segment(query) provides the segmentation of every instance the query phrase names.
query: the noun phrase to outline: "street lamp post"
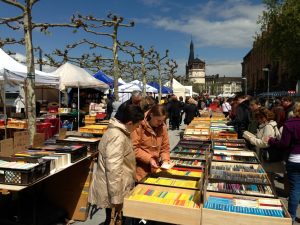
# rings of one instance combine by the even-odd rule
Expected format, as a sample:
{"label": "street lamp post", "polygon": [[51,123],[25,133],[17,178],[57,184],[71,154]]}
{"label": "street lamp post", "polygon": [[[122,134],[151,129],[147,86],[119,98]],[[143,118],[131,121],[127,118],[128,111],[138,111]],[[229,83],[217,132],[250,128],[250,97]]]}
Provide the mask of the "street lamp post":
{"label": "street lamp post", "polygon": [[247,78],[246,77],[242,77],[243,80],[245,80],[245,95],[247,95]]}
{"label": "street lamp post", "polygon": [[269,80],[270,74],[270,69],[267,67],[263,68],[263,71],[266,72],[267,72],[267,101],[266,104],[268,108],[269,106],[269,82],[270,84]]}

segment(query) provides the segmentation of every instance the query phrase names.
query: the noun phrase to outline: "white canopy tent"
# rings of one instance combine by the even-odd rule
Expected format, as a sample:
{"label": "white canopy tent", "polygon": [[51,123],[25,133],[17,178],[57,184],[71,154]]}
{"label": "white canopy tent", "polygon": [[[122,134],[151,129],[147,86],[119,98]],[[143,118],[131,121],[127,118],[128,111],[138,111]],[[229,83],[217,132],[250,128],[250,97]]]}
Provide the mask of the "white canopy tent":
{"label": "white canopy tent", "polygon": [[118,87],[119,97],[119,101],[123,102],[122,103],[128,100],[129,99],[130,99],[132,91],[139,90],[137,91],[142,91],[140,87],[138,85],[131,83],[126,83],[128,84],[121,85]]}
{"label": "white canopy tent", "polygon": [[[151,93],[158,93],[158,90],[155,88],[147,84],[146,85],[146,92]],[[134,84],[138,86],[142,91],[143,89],[143,82],[142,82],[138,80],[135,80],[128,83],[129,84]]]}
{"label": "white canopy tent", "polygon": [[[72,64],[67,62],[54,71],[52,74],[59,77],[59,90],[62,91],[69,87],[74,88],[78,88],[78,105],[77,103],[78,109],[78,129],[79,131],[80,112],[79,107],[80,109],[80,88],[99,88],[104,90],[109,89],[109,86],[103,82],[95,78],[85,70],[84,69]],[[60,98],[59,101],[60,103]]]}
{"label": "white canopy tent", "polygon": [[[14,81],[19,83],[23,83],[27,76],[27,66],[26,66],[19,62],[14,59],[6,53],[0,48],[0,80],[4,80],[4,74],[6,74],[7,80],[10,81]],[[49,73],[44,72],[37,70],[35,70],[35,84],[38,85],[58,85],[58,78],[56,75]]]}
{"label": "white canopy tent", "polygon": [[171,87],[170,81],[166,82],[165,85],[165,86],[169,87],[173,89],[173,94],[175,95],[179,98],[181,95],[185,101],[186,92],[187,93],[189,93],[189,90],[184,87],[186,86],[184,86],[175,79],[173,77],[173,87]]}
{"label": "white canopy tent", "polygon": [[74,87],[91,88],[95,88],[97,87],[101,89],[108,89],[109,87],[108,85],[101,81],[95,78],[85,70],[84,69],[72,64],[67,62],[61,66],[51,74],[55,76],[59,77],[59,88],[61,91],[66,89],[66,87]]}

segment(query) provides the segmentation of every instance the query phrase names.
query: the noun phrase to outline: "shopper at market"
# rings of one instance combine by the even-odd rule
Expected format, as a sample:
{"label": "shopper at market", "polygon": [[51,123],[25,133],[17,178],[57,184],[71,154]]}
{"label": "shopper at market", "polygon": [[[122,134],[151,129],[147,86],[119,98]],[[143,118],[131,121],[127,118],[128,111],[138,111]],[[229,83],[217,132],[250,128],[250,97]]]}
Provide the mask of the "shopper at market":
{"label": "shopper at market", "polygon": [[271,110],[275,115],[275,120],[277,123],[277,127],[280,128],[282,127],[285,121],[285,111],[281,103],[281,100],[280,99],[276,99],[274,103],[274,105]]}
{"label": "shopper at market", "polygon": [[167,116],[167,113],[163,105],[154,105],[151,109],[147,114],[145,118],[137,129],[133,132],[131,136],[133,145],[135,152],[137,165],[136,172],[136,177],[137,181],[139,181],[152,171],[158,169],[161,163],[170,161],[170,150],[169,139],[166,125],[164,122]]}
{"label": "shopper at market", "polygon": [[99,154],[96,172],[93,177],[89,194],[89,202],[93,205],[97,205],[98,207],[106,209],[106,216],[105,225],[110,225],[112,208],[118,212],[122,209],[123,200],[125,195],[135,186],[135,178],[136,166],[135,155],[132,146],[130,135],[139,125],[144,118],[144,114],[140,107],[132,105],[127,105],[122,112],[127,116],[117,120],[116,118],[112,118],[109,123],[108,129],[103,136],[99,145]]}
{"label": "shopper at market", "polygon": [[229,99],[225,98],[223,103],[222,104],[222,111],[225,117],[229,117],[228,116],[231,110],[231,106],[227,100]]}
{"label": "shopper at market", "polygon": [[174,130],[176,129],[179,130],[180,122],[180,114],[182,109],[182,105],[180,101],[178,99],[176,95],[172,95],[171,100],[168,105],[168,111],[170,116],[171,124],[171,129]]}
{"label": "shopper at market", "polygon": [[294,102],[292,97],[290,96],[286,96],[281,99],[281,101],[282,105],[285,111],[285,121],[289,120],[288,119],[293,117],[293,112]]}
{"label": "shopper at market", "polygon": [[198,103],[192,98],[188,98],[184,107],[184,111],[185,115],[184,124],[185,124],[189,125],[194,118],[195,117],[199,116],[199,113],[197,105]]}
{"label": "shopper at market", "polygon": [[256,152],[263,166],[269,177],[271,182],[274,183],[275,175],[275,173],[282,173],[283,171],[283,167],[282,162],[270,162],[266,161],[266,154],[264,154],[269,146],[267,141],[265,140],[270,137],[280,139],[280,133],[277,127],[277,124],[275,120],[274,122],[274,115],[271,111],[264,107],[260,107],[255,111],[254,115],[258,122],[259,122],[259,126],[256,135],[249,135],[246,133],[244,133],[243,137],[247,140],[253,145],[255,146],[256,150]]}
{"label": "shopper at market", "polygon": [[141,108],[145,113],[151,109],[156,103],[155,104],[155,99],[151,96],[147,96],[143,98],[142,99],[140,103],[140,106]]}
{"label": "shopper at market", "polygon": [[247,97],[248,96],[240,96],[237,101],[238,103],[237,107],[236,108],[235,117],[226,125],[230,125],[234,126],[235,131],[238,133],[238,138],[242,138],[243,132],[248,129],[249,122],[250,120],[249,101]]}
{"label": "shopper at market", "polygon": [[268,142],[271,147],[274,146],[285,151],[286,159],[287,159],[286,166],[287,174],[290,186],[288,206],[288,210],[294,222],[295,221],[296,215],[297,210],[300,199],[300,102],[295,102],[293,109],[293,113],[294,117],[289,119],[284,125],[283,128],[281,139],[279,140],[272,138],[269,139]]}
{"label": "shopper at market", "polygon": [[132,94],[131,98],[120,105],[115,116],[116,119],[121,120],[123,116],[127,116],[124,112],[124,110],[127,105],[131,105],[140,106],[140,103],[142,99],[142,92],[137,90],[135,91],[133,91]]}
{"label": "shopper at market", "polygon": [[250,119],[248,127],[248,131],[254,134],[256,134],[257,130],[259,126],[259,122],[258,121],[255,117],[255,113],[261,106],[260,102],[256,99],[252,99],[250,102],[249,106],[250,110]]}

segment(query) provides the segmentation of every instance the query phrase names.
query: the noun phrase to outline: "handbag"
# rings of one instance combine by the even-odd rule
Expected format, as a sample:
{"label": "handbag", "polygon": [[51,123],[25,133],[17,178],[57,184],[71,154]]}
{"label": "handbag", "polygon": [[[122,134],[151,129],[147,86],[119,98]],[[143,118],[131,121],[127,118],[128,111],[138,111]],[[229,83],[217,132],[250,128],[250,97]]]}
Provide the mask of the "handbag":
{"label": "handbag", "polygon": [[[276,146],[270,146],[270,147],[262,149],[261,150],[262,158],[267,162],[280,162],[284,160],[285,156],[285,151],[282,149]],[[280,135],[281,136],[279,131],[276,126],[272,126],[274,130],[275,136],[277,139]]]}
{"label": "handbag", "polygon": [[113,206],[111,213],[111,220],[109,225],[122,225],[122,211],[120,210],[116,210],[115,206],[114,208]]}

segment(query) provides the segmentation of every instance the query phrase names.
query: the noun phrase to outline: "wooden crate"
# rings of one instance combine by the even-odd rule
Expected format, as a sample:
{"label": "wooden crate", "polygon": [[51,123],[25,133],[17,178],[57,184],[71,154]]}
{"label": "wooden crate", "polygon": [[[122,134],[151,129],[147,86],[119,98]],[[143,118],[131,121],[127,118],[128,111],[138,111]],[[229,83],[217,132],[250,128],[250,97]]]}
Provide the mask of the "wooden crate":
{"label": "wooden crate", "polygon": [[158,221],[162,222],[178,224],[187,225],[187,224],[192,225],[200,225],[201,221],[201,211],[202,205],[200,205],[200,199],[195,201],[201,206],[198,208],[188,208],[183,206],[171,205],[160,203],[149,202],[140,200],[135,200],[129,199],[130,195],[135,191],[142,187],[147,188],[151,188],[152,190],[167,191],[171,191],[179,193],[192,194],[196,193],[200,195],[200,192],[191,190],[174,188],[149,185],[145,185],[139,184],[131,193],[125,197],[123,210],[124,216],[136,218],[142,218],[148,220]]}
{"label": "wooden crate", "polygon": [[[231,225],[235,224],[242,225],[291,225],[292,221],[290,216],[286,208],[282,202],[284,212],[285,212],[286,217],[284,218],[266,216],[262,216],[246,214],[231,212],[216,210],[204,208],[202,210],[202,224],[205,225]],[[212,194],[208,191],[205,196],[205,200]],[[226,194],[213,193],[214,196],[220,195],[221,196],[226,196]],[[249,198],[256,198],[254,197],[246,197]],[[231,196],[233,195],[229,195],[227,196]]]}

